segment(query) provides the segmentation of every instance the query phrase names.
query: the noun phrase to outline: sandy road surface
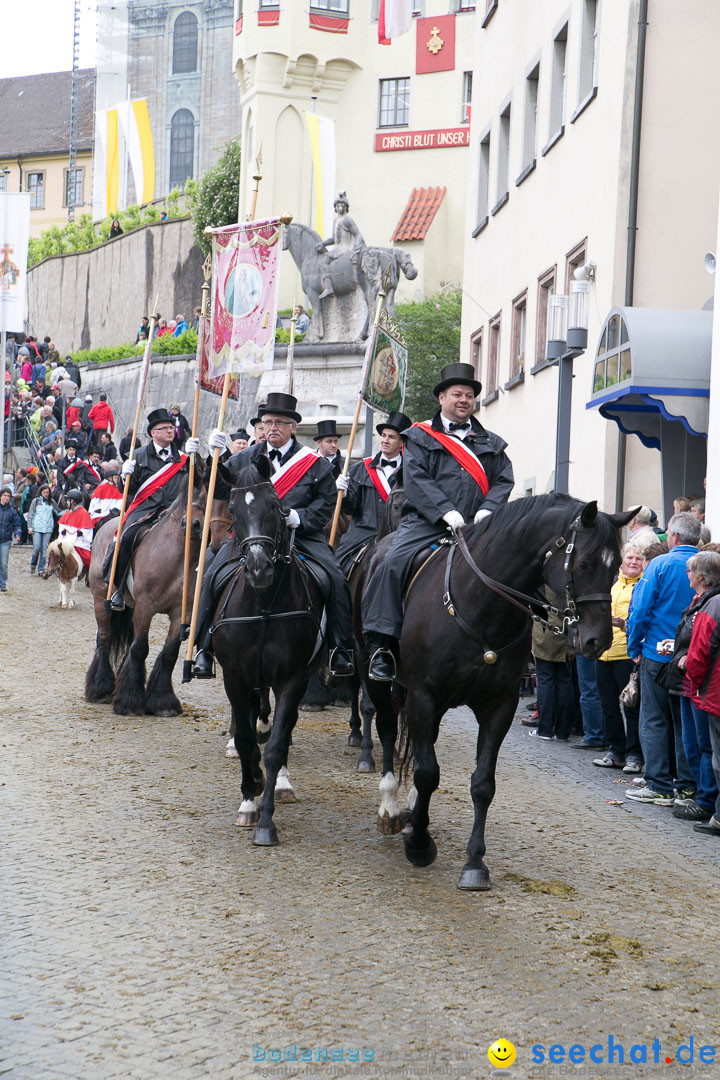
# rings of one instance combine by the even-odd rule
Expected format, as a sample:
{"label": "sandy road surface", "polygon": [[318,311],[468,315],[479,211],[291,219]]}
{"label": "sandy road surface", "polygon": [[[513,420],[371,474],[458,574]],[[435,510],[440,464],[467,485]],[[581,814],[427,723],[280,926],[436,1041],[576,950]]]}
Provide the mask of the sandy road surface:
{"label": "sandy road surface", "polygon": [[[605,1059],[609,1035],[629,1053],[634,1043],[649,1045],[649,1063],[626,1068],[621,1075],[717,1077],[720,1066],[698,1062],[699,1046],[720,1043],[717,1001],[720,844],[701,838],[662,808],[608,802],[622,797],[623,784],[590,764],[590,755],[527,738],[527,730],[515,723],[500,756],[497,794],[488,825],[488,860],[495,888],[484,895],[455,889],[472,818],[468,791],[474,720],[462,709],[447,716],[440,735],[441,788],[430,807],[439,857],[430,869],[411,868],[397,838],[380,837],[375,828],[378,776],[357,775],[343,709],[301,716],[290,761],[299,802],[276,812],[281,844],[273,850],[252,848],[249,832],[232,826],[239,799],[238,765],[223,758],[227,708],[220,681],[180,688],[185,715],[174,719],[124,718],[82,701],[82,684],[94,632],[89,595],[83,588],[74,613],[57,609],[57,586],[28,576],[29,549],[12,551],[9,593],[0,597],[0,710],[2,842],[0,846],[0,1074],[14,1080],[287,1077],[437,1078],[603,1076],[618,1072],[618,1064],[533,1064],[531,1046],[601,1046]],[[486,1048],[500,1036],[517,1047],[516,1065],[502,1071],[489,1065]],[[694,1037],[695,1069],[677,1066],[675,1052]],[[659,1064],[653,1064],[653,1039],[660,1039]]]}

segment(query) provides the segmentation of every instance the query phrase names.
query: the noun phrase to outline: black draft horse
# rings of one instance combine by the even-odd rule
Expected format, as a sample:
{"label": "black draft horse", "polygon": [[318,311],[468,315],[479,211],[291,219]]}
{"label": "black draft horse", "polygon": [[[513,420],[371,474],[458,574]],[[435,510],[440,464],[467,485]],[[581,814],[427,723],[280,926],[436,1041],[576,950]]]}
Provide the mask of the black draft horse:
{"label": "black draft horse", "polygon": [[[246,827],[254,825],[253,844],[271,847],[279,842],[273,818],[276,793],[290,789],[287,773],[288,751],[319,635],[323,602],[318,585],[291,550],[291,537],[277,493],[270,480],[271,464],[264,456],[242,470],[231,493],[229,506],[235,533],[230,557],[237,560],[237,571],[220,596],[213,627],[214,653],[223,670],[224,685],[232,710],[235,746],[242,766],[242,800],[236,824]],[[256,806],[255,798],[264,788],[255,723],[258,695],[266,686],[273,690],[275,701],[273,726],[264,753],[266,780],[260,805]]]}
{"label": "black draft horse", "polygon": [[486,849],[484,835],[487,812],[495,792],[495,770],[499,750],[513,720],[519,698],[519,683],[531,645],[531,613],[542,620],[550,605],[536,597],[544,584],[563,600],[559,613],[577,648],[588,658],[597,658],[611,643],[610,589],[620,563],[618,531],[636,512],[608,515],[598,512],[596,501],[584,504],[567,496],[552,494],[520,499],[503,505],[482,523],[461,528],[457,544],[443,546],[423,568],[407,595],[400,647],[401,671],[407,690],[400,716],[414,768],[414,784],[409,821],[397,804],[398,784],[393,772],[393,750],[397,732],[398,688],[369,680],[367,684],[376,707],[378,732],[384,750],[379,827],[386,833],[402,831],[406,856],[416,867],[432,864],[438,850],[428,830],[430,798],[439,785],[439,768],[434,747],[444,713],[464,704],[473,710],[478,724],[475,768],[471,780],[474,822],[458,887],[469,890],[488,890],[491,878],[483,859]]}

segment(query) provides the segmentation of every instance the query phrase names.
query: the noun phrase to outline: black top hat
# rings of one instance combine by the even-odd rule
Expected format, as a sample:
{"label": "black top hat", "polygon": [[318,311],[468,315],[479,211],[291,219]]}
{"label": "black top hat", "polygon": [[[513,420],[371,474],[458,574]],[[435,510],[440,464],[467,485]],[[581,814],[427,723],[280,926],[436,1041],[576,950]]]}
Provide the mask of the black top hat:
{"label": "black top hat", "polygon": [[162,423],[168,423],[175,427],[176,422],[176,418],[171,414],[167,408],[159,408],[150,412],[147,417],[147,434],[151,434],[152,429]]}
{"label": "black top hat", "polygon": [[389,427],[400,433],[412,425],[411,419],[402,412],[395,411],[390,413],[387,420],[383,421],[376,425],[376,430],[378,434],[382,434],[383,430]]}
{"label": "black top hat", "polygon": [[475,377],[475,370],[472,364],[466,363],[453,363],[442,368],[440,375],[440,382],[433,388],[433,395],[437,397],[444,390],[453,385],[467,385],[472,387],[476,397],[481,393],[482,385]]}
{"label": "black top hat", "polygon": [[234,441],[239,439],[243,439],[249,442],[249,436],[248,432],[244,429],[240,429],[229,435],[230,440]]}
{"label": "black top hat", "polygon": [[286,416],[298,423],[302,420],[301,416],[296,410],[297,400],[293,395],[277,392],[268,394],[267,403],[262,407],[261,416],[268,414],[273,414]]}
{"label": "black top hat", "polygon": [[257,424],[261,422],[262,415],[266,407],[264,403],[257,406],[257,415],[249,419],[249,424],[254,427]]}
{"label": "black top hat", "polygon": [[66,438],[65,443],[66,449],[71,448],[78,449],[78,444],[77,440],[70,438]]}
{"label": "black top hat", "polygon": [[325,437],[339,437],[339,433],[337,432],[335,419],[319,420],[317,427],[317,431],[313,438],[316,442]]}

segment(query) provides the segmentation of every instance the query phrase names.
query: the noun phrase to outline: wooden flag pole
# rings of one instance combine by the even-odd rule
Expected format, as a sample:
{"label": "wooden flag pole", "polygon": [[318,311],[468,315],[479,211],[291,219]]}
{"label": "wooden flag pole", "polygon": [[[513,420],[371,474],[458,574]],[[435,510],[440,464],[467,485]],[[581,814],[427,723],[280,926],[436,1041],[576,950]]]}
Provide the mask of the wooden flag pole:
{"label": "wooden flag pole", "polygon": [[[141,415],[144,407],[155,326],[159,316],[158,311],[159,295],[158,293],[150,319],[148,331],[148,339],[145,347],[141,379],[129,453],[128,460],[133,462],[135,457],[135,448]],[[130,480],[132,474],[128,473],[125,478],[120,513],[106,598],[104,602],[104,610],[111,610],[111,598],[113,593],[121,540],[128,499]]]}
{"label": "wooden flag pole", "polygon": [[[208,332],[208,324],[210,313],[209,296],[210,292],[211,260],[209,255],[203,265],[204,282],[201,288],[201,314],[198,326],[196,381],[193,410],[192,437],[197,439],[201,382],[200,366],[203,343]],[[194,483],[196,455],[194,453],[189,456],[188,492],[187,500],[183,587],[181,617],[181,632],[183,636],[187,626],[187,614],[190,572],[190,555],[193,511]],[[210,513],[210,506],[206,504],[205,517]]]}
{"label": "wooden flag pole", "polygon": [[[204,516],[201,544],[196,575],[196,586],[194,591],[192,613],[185,660],[183,666],[182,682],[191,681],[193,664],[192,657],[197,629],[201,594],[202,590],[201,585],[204,572],[210,527],[210,514],[206,512]],[[229,362],[224,376],[223,387],[217,426],[220,431],[224,430],[228,399],[233,374]],[[220,448],[214,448],[207,493],[206,506],[211,507],[213,502],[220,455]],[[256,159],[256,171],[253,177],[254,185],[251,201],[249,220],[253,220],[255,216],[260,181],[262,180],[261,167],[261,146]]]}
{"label": "wooden flag pole", "polygon": [[[384,272],[378,294],[376,309],[372,332],[368,345],[362,371],[355,413],[348,443],[342,475],[347,477],[351,463],[352,450],[359,422],[360,412],[363,401],[363,392],[381,314],[389,287],[389,283]],[[329,546],[333,547],[339,521],[344,494],[344,490],[338,490],[336,505],[333,518],[329,540]]]}
{"label": "wooden flag pole", "polygon": [[297,316],[295,312],[296,303],[294,297],[290,329],[290,340],[287,352],[285,394],[292,394],[293,387],[294,365],[294,348],[296,329]]}

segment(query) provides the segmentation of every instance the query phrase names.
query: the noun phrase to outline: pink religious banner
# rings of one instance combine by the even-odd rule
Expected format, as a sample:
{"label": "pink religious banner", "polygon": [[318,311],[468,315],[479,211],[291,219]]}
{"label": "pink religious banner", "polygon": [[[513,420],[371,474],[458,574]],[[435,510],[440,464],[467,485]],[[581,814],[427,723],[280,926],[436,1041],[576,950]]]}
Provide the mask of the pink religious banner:
{"label": "pink religious banner", "polygon": [[278,295],[277,288],[282,232],[282,225],[279,219],[245,222],[213,231],[213,264],[210,339],[207,361],[207,381],[222,378],[227,371],[258,376],[273,366]]}
{"label": "pink religious banner", "polygon": [[[214,377],[210,376],[210,317],[200,317],[198,328],[197,365],[197,374],[201,388],[214,394],[221,395],[223,391],[224,375],[220,374]],[[235,376],[231,381],[229,389],[229,398],[238,400],[238,380]]]}

